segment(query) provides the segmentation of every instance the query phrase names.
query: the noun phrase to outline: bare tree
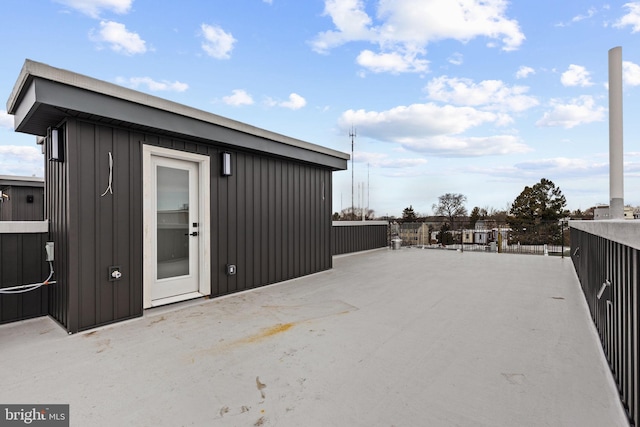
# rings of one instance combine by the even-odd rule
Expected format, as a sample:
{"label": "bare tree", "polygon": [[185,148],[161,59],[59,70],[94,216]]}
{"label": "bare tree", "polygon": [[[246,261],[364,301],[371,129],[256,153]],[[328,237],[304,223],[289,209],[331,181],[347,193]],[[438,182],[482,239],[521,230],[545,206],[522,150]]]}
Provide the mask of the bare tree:
{"label": "bare tree", "polygon": [[438,203],[433,205],[432,209],[436,215],[446,216],[449,220],[451,230],[455,229],[454,223],[456,218],[467,215],[467,211],[464,204],[467,200],[466,196],[462,194],[447,193],[438,197]]}

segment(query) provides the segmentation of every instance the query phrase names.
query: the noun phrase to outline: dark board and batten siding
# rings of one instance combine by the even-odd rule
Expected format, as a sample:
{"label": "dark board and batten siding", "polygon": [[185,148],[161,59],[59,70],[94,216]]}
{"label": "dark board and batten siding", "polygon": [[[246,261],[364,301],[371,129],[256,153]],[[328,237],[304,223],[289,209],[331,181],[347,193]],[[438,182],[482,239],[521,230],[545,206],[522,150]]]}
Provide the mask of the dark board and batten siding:
{"label": "dark board and batten siding", "polygon": [[[2,191],[9,197],[0,203],[0,221],[38,221],[43,220],[44,214],[44,189],[40,187],[11,186]],[[31,202],[26,201],[28,197],[31,197]]]}
{"label": "dark board and batten siding", "polygon": [[[46,162],[47,187],[56,189],[56,195],[47,195],[48,217],[51,221],[51,240],[56,241],[56,276],[60,283],[50,294],[50,314],[72,332],[142,315],[143,246],[142,195],[142,145],[147,144],[211,156],[211,297],[258,287],[331,268],[331,207],[332,169],[301,162],[204,143],[178,139],[77,119],[68,119],[62,126],[65,136],[65,162]],[[221,151],[232,151],[233,176],[222,177],[220,173],[220,155]],[[108,186],[109,169],[108,165],[109,151],[113,157],[113,193],[101,196]],[[108,281],[108,266],[119,265],[124,277],[118,281]],[[236,264],[238,274],[228,277],[225,270],[226,264]]]}
{"label": "dark board and batten siding", "polygon": [[[188,142],[150,135],[146,135],[145,143],[168,148],[209,155],[211,159],[211,281],[211,296],[217,296],[254,288],[332,268],[332,261],[330,251],[331,229],[331,199],[332,177],[331,170],[257,153],[230,150],[226,148]],[[222,151],[232,152],[233,174],[222,178],[220,168],[220,155]],[[226,264],[237,265],[237,274],[229,277],[226,272]]]}
{"label": "dark board and batten siding", "polygon": [[[49,269],[44,256],[44,249],[47,238],[47,233],[0,233],[0,288],[7,288],[27,284],[42,282],[49,275]],[[47,287],[41,287],[33,291],[16,294],[0,294],[0,323],[6,323],[46,315],[48,311],[47,296]]]}
{"label": "dark board and batten siding", "polygon": [[[47,194],[48,217],[50,221],[50,239],[56,243],[56,277],[59,283],[50,293],[50,314],[72,332],[142,315],[142,243],[141,180],[140,171],[141,155],[137,142],[142,136],[128,131],[69,119],[62,129],[66,132],[64,144],[65,162],[47,162],[46,175],[49,188],[56,189],[57,194]],[[109,281],[108,266],[121,266],[123,278],[116,282]],[[114,170],[112,183],[113,193],[102,195],[109,185],[109,151],[113,157]]]}

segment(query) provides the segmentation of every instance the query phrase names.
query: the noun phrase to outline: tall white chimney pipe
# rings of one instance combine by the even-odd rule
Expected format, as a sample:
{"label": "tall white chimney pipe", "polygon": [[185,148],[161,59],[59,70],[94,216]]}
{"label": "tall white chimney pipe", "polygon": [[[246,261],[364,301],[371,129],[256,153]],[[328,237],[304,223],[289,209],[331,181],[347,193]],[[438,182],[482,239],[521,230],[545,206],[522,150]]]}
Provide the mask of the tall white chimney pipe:
{"label": "tall white chimney pipe", "polygon": [[623,171],[623,133],[622,62],[622,47],[616,47],[609,50],[608,57],[609,87],[609,149],[610,183],[610,196],[609,215],[610,219],[624,219],[624,194]]}

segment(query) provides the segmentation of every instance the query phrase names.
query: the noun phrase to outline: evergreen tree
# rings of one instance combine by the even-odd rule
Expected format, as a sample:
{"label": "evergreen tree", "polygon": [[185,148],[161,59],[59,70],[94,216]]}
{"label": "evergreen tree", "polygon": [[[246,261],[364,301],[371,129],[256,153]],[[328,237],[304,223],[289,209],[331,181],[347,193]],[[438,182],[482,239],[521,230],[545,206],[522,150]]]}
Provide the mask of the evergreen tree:
{"label": "evergreen tree", "polygon": [[519,242],[523,244],[557,243],[561,240],[559,220],[567,216],[569,212],[565,209],[566,200],[560,189],[550,180],[544,178],[532,187],[526,186],[511,206],[510,216],[508,222],[512,230],[511,237],[512,242]]}
{"label": "evergreen tree", "polygon": [[417,218],[416,214],[411,204],[409,207],[404,209],[403,212],[402,218],[403,222],[415,222]]}
{"label": "evergreen tree", "polygon": [[476,222],[480,219],[481,215],[480,212],[480,208],[476,206],[472,210],[469,219],[469,228],[474,229],[475,227]]}

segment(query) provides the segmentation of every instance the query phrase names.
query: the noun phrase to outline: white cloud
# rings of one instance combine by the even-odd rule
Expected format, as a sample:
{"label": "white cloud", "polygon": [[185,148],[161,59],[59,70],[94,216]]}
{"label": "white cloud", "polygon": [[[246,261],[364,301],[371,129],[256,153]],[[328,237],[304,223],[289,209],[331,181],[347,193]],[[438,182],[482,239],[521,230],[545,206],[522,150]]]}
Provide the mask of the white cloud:
{"label": "white cloud", "polygon": [[81,12],[93,18],[99,18],[100,14],[103,10],[121,14],[125,14],[130,11],[133,0],[54,0],[57,2],[68,6]]}
{"label": "white cloud", "polygon": [[222,98],[225,104],[233,106],[251,105],[254,104],[254,101],[250,94],[249,94],[244,90],[240,89],[236,89],[232,91],[232,95],[226,96]]}
{"label": "white cloud", "polygon": [[565,86],[579,86],[583,87],[592,86],[593,84],[590,80],[590,74],[585,67],[573,64],[571,64],[567,70],[561,76],[561,83]]}
{"label": "white cloud", "polygon": [[156,81],[149,77],[133,77],[126,79],[127,78],[118,77],[115,81],[119,84],[123,84],[135,89],[139,88],[141,86],[146,86],[149,91],[163,91],[184,92],[189,88],[188,84],[177,81],[173,82],[167,81],[168,80]]}
{"label": "white cloud", "polygon": [[409,150],[450,157],[465,156],[476,156],[527,152],[529,148],[520,142],[517,137],[506,135],[483,137],[457,136],[470,129],[486,124],[497,124],[504,119],[501,114],[482,111],[471,107],[439,106],[432,103],[401,106],[385,111],[348,110],[342,114],[338,124],[343,128],[357,127],[359,135],[382,141],[395,143]]}
{"label": "white cloud", "polygon": [[407,54],[403,55],[397,52],[383,53],[377,54],[369,50],[363,50],[358,56],[356,60],[358,64],[376,73],[383,72],[399,73],[404,72],[424,72],[428,71],[428,61],[416,58],[415,54]]}
{"label": "white cloud", "polygon": [[499,80],[485,80],[475,84],[471,79],[459,78],[450,78],[446,76],[441,76],[430,81],[425,88],[430,99],[454,104],[478,107],[482,106],[487,109],[508,112],[520,112],[540,104],[535,97],[527,95],[529,88],[525,86],[510,86]]}
{"label": "white cloud", "polygon": [[453,64],[454,65],[462,65],[464,61],[463,59],[463,55],[461,53],[455,52],[457,53],[454,53],[447,59],[449,63]]}
{"label": "white cloud", "polygon": [[551,127],[560,126],[568,129],[580,125],[604,120],[606,109],[601,106],[597,106],[593,97],[585,95],[574,99],[567,103],[563,103],[558,100],[551,100],[552,111],[544,113],[543,117],[535,123],[541,127]]}
{"label": "white cloud", "polygon": [[93,41],[108,43],[113,51],[129,55],[145,53],[147,50],[146,43],[137,33],[128,31],[124,24],[111,21],[101,21],[99,31],[91,30],[90,37]]}
{"label": "white cloud", "polygon": [[320,33],[312,43],[313,49],[320,53],[325,53],[329,50],[335,47],[351,41],[366,40],[371,40],[375,39],[375,33],[368,28],[372,22],[371,18],[367,14],[364,9],[364,4],[362,0],[325,0],[325,5],[324,16],[330,16],[337,31],[328,31]]}
{"label": "white cloud", "polygon": [[31,146],[0,145],[0,175],[37,176],[43,176],[44,169],[43,156],[39,147]]}
{"label": "white cloud", "polygon": [[453,39],[464,43],[478,37],[485,37],[491,40],[499,40],[506,51],[517,49],[525,39],[517,21],[506,17],[507,2],[503,0],[470,0],[454,2],[449,0],[379,0],[377,14],[378,23],[366,12],[364,0],[325,0],[325,9],[324,14],[332,19],[335,29],[319,33],[311,43],[312,47],[316,52],[323,53],[343,44],[355,41],[365,41],[379,46],[380,51],[376,53],[369,50],[362,51],[358,57],[359,65],[370,66],[377,72],[387,71],[396,72],[422,72],[426,70],[427,61],[418,57],[425,54],[425,47],[432,42],[445,39]]}
{"label": "white cloud", "polygon": [[623,61],[623,80],[626,85],[635,86],[640,85],[640,66],[632,62],[627,61]]}
{"label": "white cloud", "polygon": [[516,73],[515,77],[518,79],[522,79],[526,78],[531,75],[535,74],[535,70],[532,68],[528,66],[521,66]]}
{"label": "white cloud", "polygon": [[608,163],[604,162],[597,163],[584,159],[559,157],[555,158],[532,160],[518,163],[514,165],[517,169],[527,171],[538,171],[547,173],[556,176],[560,174],[564,176],[571,175],[585,175],[601,173],[608,173]]}
{"label": "white cloud", "polygon": [[306,105],[306,100],[301,96],[295,93],[291,93],[287,101],[278,101],[271,98],[266,98],[265,104],[272,107],[275,106],[287,108],[294,110],[300,109]]}
{"label": "white cloud", "polygon": [[510,50],[517,49],[525,38],[519,28],[517,21],[508,19],[505,15],[507,2],[500,0],[470,0],[453,2],[449,0],[381,0],[377,15],[385,20],[379,31],[380,35],[384,43],[388,41],[425,44],[433,41],[445,39],[452,39],[466,42],[477,37],[487,37],[494,40],[498,39],[503,42],[503,50]]}
{"label": "white cloud", "polygon": [[[580,14],[573,17],[570,21],[566,22],[561,22],[555,25],[557,27],[568,27],[573,24],[581,21],[590,19],[594,17],[599,12],[597,8],[593,7],[590,7],[585,14]],[[608,10],[610,6],[604,5],[601,10]]]}
{"label": "white cloud", "polygon": [[640,2],[629,2],[623,6],[628,9],[628,13],[620,18],[620,19],[613,24],[614,27],[619,28],[623,28],[628,26],[632,26],[632,33],[640,32]]}
{"label": "white cloud", "polygon": [[361,152],[360,151],[355,154],[354,159],[356,163],[365,163],[375,168],[381,168],[396,169],[417,167],[422,166],[429,162],[423,158],[405,158],[397,159],[391,158],[386,154],[381,153]]}
{"label": "white cloud", "polygon": [[0,127],[3,128],[13,129],[14,125],[14,121],[13,116],[8,114],[6,110],[0,110]]}
{"label": "white cloud", "polygon": [[486,168],[481,166],[470,168],[468,172],[478,173],[498,177],[514,179],[532,178],[539,179],[541,176],[571,178],[580,177],[593,178],[599,175],[607,175],[609,167],[608,162],[604,162],[593,159],[557,157],[559,158],[553,158],[535,159],[517,163],[511,166]]}
{"label": "white cloud", "polygon": [[497,135],[485,137],[458,137],[442,135],[442,136],[427,138],[414,138],[402,142],[402,146],[410,150],[427,153],[434,155],[446,157],[475,157],[495,155],[504,155],[528,152],[532,150],[518,139],[518,137],[511,135]]}
{"label": "white cloud", "polygon": [[306,100],[301,96],[295,93],[291,93],[288,101],[283,102],[279,104],[281,107],[288,108],[294,110],[296,110],[302,108],[306,105]]}
{"label": "white cloud", "polygon": [[226,32],[221,27],[206,24],[202,24],[201,29],[204,40],[201,45],[202,49],[210,56],[217,59],[230,59],[230,54],[237,40],[231,34]]}
{"label": "white cloud", "polygon": [[407,106],[401,106],[382,112],[359,110],[349,110],[343,113],[340,120],[343,125],[354,124],[360,131],[365,130],[368,136],[381,140],[401,140],[405,137],[417,134],[431,136],[449,134],[459,134],[473,127],[488,123],[494,122],[499,118],[495,113],[485,112],[469,107],[439,106],[433,103],[415,104]]}
{"label": "white cloud", "polygon": [[583,15],[583,14],[578,15],[572,18],[572,22],[579,22],[586,19],[589,19],[595,15],[597,11],[594,7],[592,7],[588,9],[587,13]]}

